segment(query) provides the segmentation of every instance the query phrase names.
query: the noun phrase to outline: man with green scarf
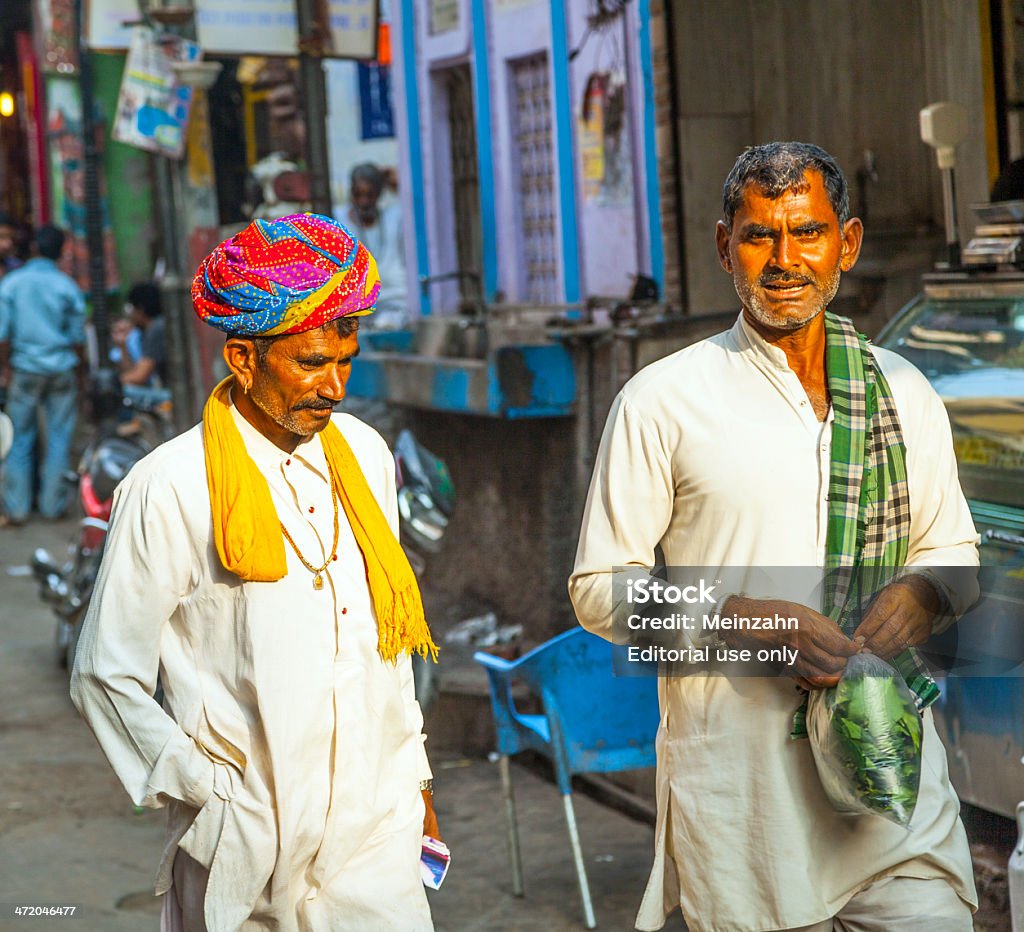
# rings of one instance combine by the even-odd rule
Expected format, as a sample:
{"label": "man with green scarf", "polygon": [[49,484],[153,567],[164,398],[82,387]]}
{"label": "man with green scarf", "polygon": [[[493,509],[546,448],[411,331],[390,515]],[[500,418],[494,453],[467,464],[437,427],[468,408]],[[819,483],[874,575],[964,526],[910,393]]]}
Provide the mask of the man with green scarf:
{"label": "man with green scarf", "polygon": [[[695,647],[722,639],[731,649],[794,649],[798,656],[782,676],[738,676],[732,668],[712,669],[709,675],[664,677],[658,685],[663,719],[658,739],[658,823],[654,866],[636,928],[658,930],[678,905],[691,932],[878,930],[967,931],[977,902],[966,837],[930,709],[938,690],[913,649],[964,611],[975,593],[946,585],[948,567],[977,567],[977,535],[958,481],[947,417],[941,401],[921,374],[902,358],[869,345],[848,320],[826,312],[844,273],[857,262],[864,229],[850,214],[847,181],[831,156],[817,146],[790,142],[753,147],[741,154],[723,186],[724,215],[715,232],[720,263],[732,277],[743,309],[732,329],[650,365],[627,384],[613,404],[595,467],[570,591],[581,625],[614,639],[613,567],[651,569],[659,547],[668,566],[714,568],[791,568],[802,580],[779,592],[723,585],[714,609],[724,615],[797,619],[796,626],[682,634]],[[924,726],[922,779],[910,831],[875,816],[849,817],[831,808],[817,775],[802,719],[808,691],[836,684],[850,656],[868,650],[895,665],[916,697]],[[877,595],[865,609],[864,580]]]}

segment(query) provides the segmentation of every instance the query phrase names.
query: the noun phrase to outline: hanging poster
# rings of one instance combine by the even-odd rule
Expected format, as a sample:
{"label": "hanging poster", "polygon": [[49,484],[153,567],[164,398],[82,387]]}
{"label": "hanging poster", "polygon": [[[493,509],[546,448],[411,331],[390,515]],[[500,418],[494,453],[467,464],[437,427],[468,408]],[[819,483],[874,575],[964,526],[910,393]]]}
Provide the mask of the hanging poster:
{"label": "hanging poster", "polygon": [[141,149],[174,158],[181,158],[184,150],[186,132],[193,93],[190,88],[179,85],[172,64],[176,62],[198,60],[201,48],[195,43],[175,36],[165,36],[158,42],[152,30],[146,27],[135,27],[118,99],[113,139]]}
{"label": "hanging poster", "polygon": [[[46,82],[47,123],[55,222],[69,232],[70,243],[62,258],[62,268],[73,277],[84,291],[88,291],[90,284],[86,218],[90,208],[86,198],[85,163],[82,130],[81,100],[77,84],[70,78],[52,77]],[[118,288],[118,274],[115,245],[103,179],[101,172],[100,203],[92,208],[101,212],[104,244],[105,276],[108,291]],[[96,113],[97,141],[101,147],[104,135],[102,115]]]}
{"label": "hanging poster", "polygon": [[604,175],[603,104],[604,95],[598,82],[589,81],[586,89],[584,107],[579,119],[579,148],[582,165],[583,197],[586,202],[592,202],[599,196]]}
{"label": "hanging poster", "polygon": [[582,161],[583,191],[584,200],[605,207],[623,207],[632,202],[631,154],[626,107],[626,83],[623,75],[604,72],[593,72],[586,83],[582,110],[578,119],[579,147]]}

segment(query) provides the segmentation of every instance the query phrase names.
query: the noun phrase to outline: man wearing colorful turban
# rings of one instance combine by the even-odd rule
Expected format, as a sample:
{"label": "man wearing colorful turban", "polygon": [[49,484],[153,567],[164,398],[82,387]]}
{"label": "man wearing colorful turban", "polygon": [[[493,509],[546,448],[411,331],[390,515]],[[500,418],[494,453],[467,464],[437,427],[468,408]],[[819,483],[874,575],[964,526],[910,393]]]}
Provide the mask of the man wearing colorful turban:
{"label": "man wearing colorful turban", "polygon": [[[420,711],[412,689],[411,652],[435,655],[414,576],[398,542],[394,464],[386,444],[370,427],[333,409],[341,402],[358,345],[357,317],[372,312],[380,288],[374,258],[341,224],[317,215],[295,215],[272,221],[258,220],[210,253],[200,266],[191,289],[197,315],[227,334],[224,356],[231,374],[208,399],[201,424],[157,449],[136,466],[117,490],[102,568],[78,648],[71,692],[135,804],[169,809],[168,838],[155,892],[166,893],[162,927],[186,932],[272,929],[319,932],[433,928],[418,871],[422,834],[437,836]],[[159,670],[165,707],[153,699]]]}

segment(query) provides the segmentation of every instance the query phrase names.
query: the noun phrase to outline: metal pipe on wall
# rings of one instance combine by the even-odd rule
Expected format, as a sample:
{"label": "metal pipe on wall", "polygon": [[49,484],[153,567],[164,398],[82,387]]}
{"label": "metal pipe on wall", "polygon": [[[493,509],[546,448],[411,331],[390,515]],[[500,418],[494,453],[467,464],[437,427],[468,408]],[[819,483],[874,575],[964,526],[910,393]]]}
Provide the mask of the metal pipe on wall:
{"label": "metal pipe on wall", "polygon": [[317,19],[316,0],[296,0],[296,7],[299,38],[299,81],[306,126],[306,159],[310,182],[310,201],[313,212],[331,217],[332,211],[329,171],[327,129],[326,125],[327,113],[326,85],[322,58],[323,40],[328,24]]}
{"label": "metal pipe on wall", "polygon": [[679,53],[677,42],[679,29],[675,7],[676,0],[667,0],[664,4],[666,54],[668,58],[670,129],[672,160],[674,164],[675,181],[674,185],[676,222],[676,260],[678,265],[680,306],[683,313],[689,313],[688,276],[686,257],[685,226],[685,201],[683,181],[682,148],[680,138],[680,126],[682,110],[677,57]]}
{"label": "metal pipe on wall", "polygon": [[166,338],[168,386],[172,397],[174,426],[177,432],[183,432],[194,424],[196,415],[191,376],[193,356],[190,351],[189,317],[191,310],[187,282],[183,276],[180,236],[175,212],[176,194],[173,173],[177,167],[166,157],[153,155],[153,165],[156,184],[158,209],[166,270],[159,282],[166,325]]}
{"label": "metal pipe on wall", "polygon": [[84,0],[75,0],[75,33],[77,41],[82,120],[83,168],[84,179],[86,240],[88,254],[89,290],[93,326],[96,334],[99,365],[104,365],[108,359],[110,330],[107,309],[107,290],[100,174],[100,159],[95,116],[95,87],[92,62],[84,31]]}
{"label": "metal pipe on wall", "polygon": [[[178,160],[155,154],[152,162],[156,184],[156,202],[160,225],[165,271],[159,282],[166,323],[168,389],[172,394],[174,428],[180,433],[193,426],[200,417],[205,393],[201,378],[198,342],[194,326],[190,287],[192,275],[187,244],[192,231],[187,199],[188,154]],[[166,19],[161,13],[167,11],[167,4],[149,8],[149,15],[171,34],[193,41],[197,38],[193,20]],[[179,83],[192,89],[194,95],[204,94],[220,70],[218,65],[200,75],[178,73]],[[207,112],[194,103],[189,122]],[[195,63],[194,68],[201,68],[203,63]]]}

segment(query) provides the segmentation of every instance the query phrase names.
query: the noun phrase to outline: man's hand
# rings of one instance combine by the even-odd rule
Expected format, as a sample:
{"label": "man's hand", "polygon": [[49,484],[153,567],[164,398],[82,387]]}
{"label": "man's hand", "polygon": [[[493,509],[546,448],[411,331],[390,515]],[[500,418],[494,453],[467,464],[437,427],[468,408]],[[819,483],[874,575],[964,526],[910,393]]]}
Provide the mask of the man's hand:
{"label": "man's hand", "polygon": [[432,793],[428,790],[422,790],[421,793],[423,798],[425,810],[424,815],[423,834],[438,840],[441,840],[436,814],[434,810]]}
{"label": "man's hand", "polygon": [[864,639],[864,649],[887,660],[908,647],[923,644],[932,633],[933,621],[940,610],[940,599],[934,586],[923,576],[911,573],[885,587],[876,597],[854,634]]}
{"label": "man's hand", "polygon": [[803,689],[822,688],[836,685],[849,657],[859,652],[863,643],[846,637],[830,618],[804,605],[784,600],[764,600],[733,596],[726,601],[721,614],[742,618],[779,616],[798,618],[798,626],[792,629],[744,630],[730,630],[723,635],[729,646],[753,649],[787,646],[798,651],[792,668],[794,677]]}

